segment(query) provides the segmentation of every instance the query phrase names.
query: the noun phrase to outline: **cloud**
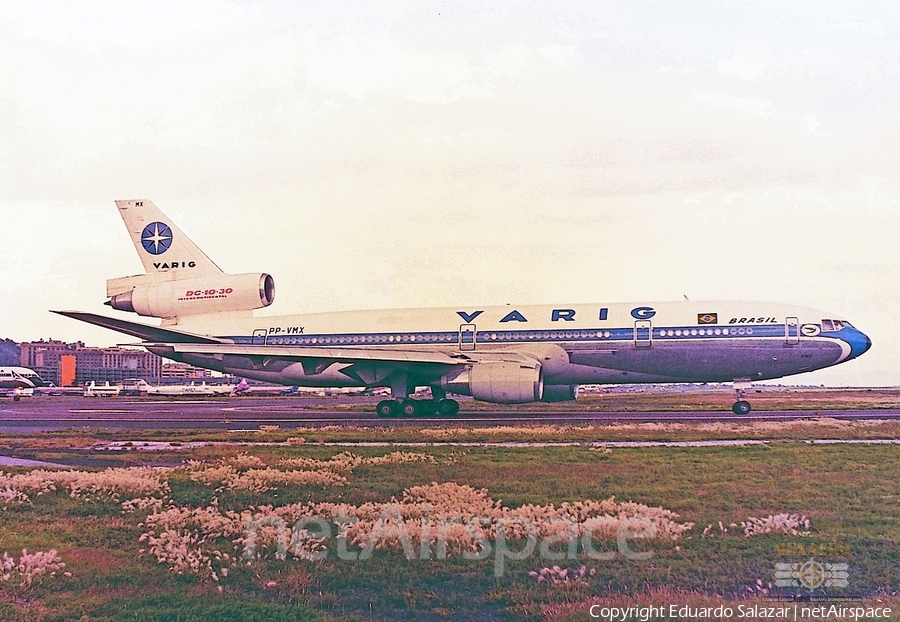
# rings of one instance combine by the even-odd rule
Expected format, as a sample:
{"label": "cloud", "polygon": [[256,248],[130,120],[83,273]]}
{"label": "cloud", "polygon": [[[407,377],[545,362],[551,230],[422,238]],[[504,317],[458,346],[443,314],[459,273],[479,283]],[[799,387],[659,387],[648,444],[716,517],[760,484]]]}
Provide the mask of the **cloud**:
{"label": "cloud", "polygon": [[734,57],[723,58],[717,62],[716,73],[723,76],[736,76],[749,81],[759,80],[767,76],[769,68],[775,63],[775,58],[764,43],[757,41],[743,41],[736,44]]}
{"label": "cloud", "polygon": [[891,25],[880,22],[848,22],[844,23],[827,24],[813,27],[812,31],[824,35],[840,37],[885,39],[892,32],[896,32],[896,25]]}
{"label": "cloud", "polygon": [[114,49],[146,50],[180,48],[186,50],[196,47],[199,42],[237,27],[246,27],[259,13],[258,8],[243,6],[239,3],[198,0],[177,3],[164,1],[140,0],[123,4],[114,0],[101,0],[88,3],[42,3],[14,3],[3,6],[2,13],[4,19],[24,40],[75,46],[81,49],[105,50]]}
{"label": "cloud", "polygon": [[686,66],[678,67],[670,66],[666,66],[659,69],[659,73],[672,74],[677,74],[679,73],[687,75],[699,73],[696,68]]}
{"label": "cloud", "polygon": [[827,134],[821,131],[821,123],[819,122],[818,115],[807,115],[804,119],[804,124],[808,130],[810,134],[818,136],[827,136]]}
{"label": "cloud", "polygon": [[776,114],[770,101],[759,99],[755,99],[740,97],[724,93],[706,91],[694,93],[694,99],[699,102],[709,104],[717,107],[747,115],[767,119],[773,118]]}
{"label": "cloud", "polygon": [[406,49],[395,41],[384,39],[367,39],[340,37],[326,42],[311,51],[308,61],[307,85],[329,93],[341,93],[356,97],[365,97],[386,93],[394,93],[402,99],[423,103],[446,103],[461,98],[483,97],[486,93],[473,83],[473,71],[463,53],[446,50],[420,50]]}
{"label": "cloud", "polygon": [[380,95],[390,96],[407,101],[426,104],[449,104],[460,100],[502,97],[503,81],[523,81],[551,72],[565,70],[577,64],[580,60],[575,46],[551,43],[540,46],[526,45],[505,46],[493,53],[479,54],[464,47],[456,50],[435,49],[407,46],[396,40],[383,38],[366,38],[341,36],[320,43],[309,50],[307,60],[307,85],[327,93],[341,93],[357,98],[369,98]]}
{"label": "cloud", "polygon": [[[645,14],[632,7],[483,3],[243,3],[139,1],[127,6],[103,0],[89,5],[62,5],[52,13],[24,2],[0,6],[0,57],[13,59],[0,78],[0,211],[36,215],[40,252],[21,221],[1,233],[0,257],[16,269],[0,280],[9,325],[23,337],[44,335],[49,306],[101,307],[104,279],[136,270],[112,202],[116,198],[151,197],[228,271],[270,270],[279,278],[279,311],[491,302],[614,299],[705,297],[775,298],[831,308],[840,291],[866,297],[884,290],[883,284],[846,280],[834,288],[816,262],[840,249],[844,254],[894,253],[896,194],[900,60],[894,38],[879,36],[877,8],[862,16],[848,4],[823,16],[762,6],[750,11],[725,6],[710,16],[666,6]],[[782,261],[760,259],[760,270],[746,270],[747,261],[770,254],[803,266],[803,279],[785,279]],[[889,326],[872,307],[870,324]],[[809,28],[815,20],[838,26]],[[43,294],[45,281],[58,290]]]}

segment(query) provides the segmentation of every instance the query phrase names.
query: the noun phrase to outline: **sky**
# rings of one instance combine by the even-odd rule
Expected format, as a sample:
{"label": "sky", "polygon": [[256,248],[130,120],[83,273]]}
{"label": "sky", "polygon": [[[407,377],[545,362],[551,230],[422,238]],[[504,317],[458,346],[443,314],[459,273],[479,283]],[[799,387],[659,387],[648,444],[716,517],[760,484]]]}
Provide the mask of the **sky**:
{"label": "sky", "polygon": [[792,380],[833,385],[900,385],[900,295],[900,148],[900,3],[886,2],[481,2],[477,1],[245,2],[142,1],[0,3],[0,336],[20,341],[53,338],[105,346],[123,341],[120,335],[47,313],[50,308],[105,312],[105,279],[142,272],[114,203],[116,199],[150,198],[227,272],[270,272],[278,285],[272,314],[397,307],[679,300],[770,300],[820,308],[849,320],[873,338],[873,349],[856,361]]}

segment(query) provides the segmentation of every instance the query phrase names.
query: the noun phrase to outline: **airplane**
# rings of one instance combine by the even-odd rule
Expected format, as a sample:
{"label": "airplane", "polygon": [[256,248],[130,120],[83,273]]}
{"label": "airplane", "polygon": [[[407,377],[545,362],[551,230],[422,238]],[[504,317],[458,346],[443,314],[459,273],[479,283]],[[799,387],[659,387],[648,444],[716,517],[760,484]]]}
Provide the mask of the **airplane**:
{"label": "airplane", "polygon": [[[146,273],[107,280],[107,305],[116,310],[162,319],[159,327],[93,313],[70,311],[53,312],[142,339],[142,346],[160,356],[233,375],[290,386],[389,388],[392,395],[375,406],[379,416],[456,415],[460,405],[447,394],[467,395],[483,401],[502,404],[575,400],[579,384],[733,382],[736,414],[749,414],[752,405],[744,397],[753,382],[808,372],[856,359],[871,347],[870,339],[839,314],[772,302],[699,301],[485,306],[350,311],[280,316],[254,316],[253,311],[274,303],[274,278],[267,273],[226,274],[149,200],[123,200],[115,202],[142,262]],[[431,387],[431,400],[409,399],[419,387]]]}
{"label": "airplane", "polygon": [[5,390],[6,395],[11,389],[13,401],[19,402],[24,391],[31,390],[38,387],[43,387],[48,384],[32,369],[16,366],[8,366],[4,367],[0,367],[0,390]]}
{"label": "airplane", "polygon": [[208,384],[204,381],[197,383],[193,381],[186,385],[151,385],[142,379],[130,380],[127,386],[129,393],[136,393],[141,395],[158,396],[232,396],[246,392],[249,386],[245,378],[240,384],[235,385],[227,384]]}
{"label": "airplane", "polygon": [[343,395],[369,395],[373,394],[373,389],[358,387],[337,387],[333,388],[329,387],[324,388],[304,387],[294,385],[278,391],[278,395],[287,396],[312,395],[323,397],[329,397]]}

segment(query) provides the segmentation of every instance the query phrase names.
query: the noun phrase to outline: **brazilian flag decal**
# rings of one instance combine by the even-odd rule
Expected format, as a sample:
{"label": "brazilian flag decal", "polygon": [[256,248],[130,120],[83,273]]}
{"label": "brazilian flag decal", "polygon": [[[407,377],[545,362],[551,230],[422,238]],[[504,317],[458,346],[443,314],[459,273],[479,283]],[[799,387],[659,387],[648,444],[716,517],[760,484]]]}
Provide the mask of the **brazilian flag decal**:
{"label": "brazilian flag decal", "polygon": [[698,314],[698,324],[717,324],[717,313],[704,313],[702,314]]}

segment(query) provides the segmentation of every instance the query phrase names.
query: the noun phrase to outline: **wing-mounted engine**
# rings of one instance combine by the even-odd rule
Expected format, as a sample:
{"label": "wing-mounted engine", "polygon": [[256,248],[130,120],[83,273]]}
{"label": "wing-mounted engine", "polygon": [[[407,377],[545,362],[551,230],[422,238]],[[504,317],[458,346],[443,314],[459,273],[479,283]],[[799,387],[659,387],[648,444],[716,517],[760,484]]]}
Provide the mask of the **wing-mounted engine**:
{"label": "wing-mounted engine", "polygon": [[447,391],[464,395],[469,395],[479,400],[495,403],[509,404],[534,402],[542,399],[544,387],[542,365],[536,361],[493,361],[477,363],[470,367],[444,376],[441,381],[441,386]]}
{"label": "wing-mounted engine", "polygon": [[133,312],[143,316],[168,319],[192,315],[252,310],[269,306],[274,302],[274,278],[266,273],[228,275],[224,273],[210,274],[191,279],[176,278],[177,272],[162,272],[107,280],[107,295],[109,299],[106,304],[118,310]]}
{"label": "wing-mounted engine", "polygon": [[572,401],[577,399],[578,385],[545,385],[541,401],[546,402],[559,402]]}

